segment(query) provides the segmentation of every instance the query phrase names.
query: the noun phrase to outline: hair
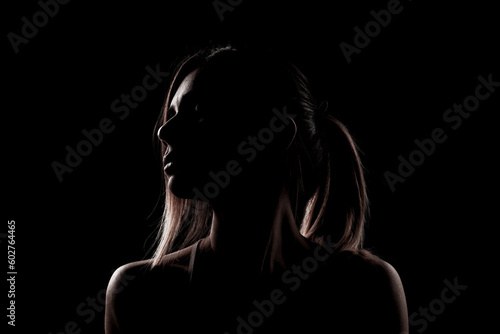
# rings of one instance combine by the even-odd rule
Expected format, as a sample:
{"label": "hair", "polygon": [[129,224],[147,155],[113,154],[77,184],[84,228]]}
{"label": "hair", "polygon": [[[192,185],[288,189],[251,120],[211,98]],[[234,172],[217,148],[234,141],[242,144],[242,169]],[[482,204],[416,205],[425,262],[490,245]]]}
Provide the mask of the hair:
{"label": "hair", "polygon": [[[341,122],[327,111],[327,103],[317,104],[310,91],[308,80],[297,67],[278,56],[265,52],[225,46],[204,48],[180,61],[173,73],[166,97],[165,103],[158,121],[157,128],[167,121],[167,111],[173,96],[185,76],[196,68],[211,68],[217,70],[222,68],[235,70],[247,67],[247,74],[253,71],[266,78],[260,78],[258,90],[270,89],[270,104],[286,106],[290,114],[296,115],[293,119],[297,128],[296,136],[288,149],[286,186],[290,198],[295,221],[303,236],[316,243],[322,243],[328,235],[338,251],[350,250],[354,252],[363,248],[364,230],[369,204],[363,170],[358,148],[348,130]],[[158,235],[152,266],[158,265],[163,255],[186,247],[209,234],[212,216],[212,210],[209,204],[201,201],[176,197],[168,190],[168,176],[164,174],[165,180],[165,204]],[[162,143],[161,151],[165,153],[165,147]]]}

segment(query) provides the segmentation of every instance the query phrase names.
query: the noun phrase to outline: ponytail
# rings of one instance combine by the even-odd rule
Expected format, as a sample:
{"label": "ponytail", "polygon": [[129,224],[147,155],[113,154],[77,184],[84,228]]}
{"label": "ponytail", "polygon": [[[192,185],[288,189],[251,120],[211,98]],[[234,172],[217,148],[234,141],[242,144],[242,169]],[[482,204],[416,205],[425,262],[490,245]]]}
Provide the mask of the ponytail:
{"label": "ponytail", "polygon": [[362,166],[357,147],[347,128],[337,118],[325,113],[320,115],[320,125],[321,137],[325,148],[324,159],[320,167],[323,171],[324,181],[319,183],[314,195],[310,200],[306,209],[307,213],[301,228],[303,235],[313,241],[320,243],[328,236],[335,242],[337,250],[357,250],[362,248],[363,242],[365,220],[368,213],[368,199]]}
{"label": "ponytail", "polygon": [[[327,239],[334,244],[337,251],[350,250],[354,251],[362,249],[365,219],[368,212],[368,200],[362,166],[357,147],[347,128],[337,119],[328,113],[325,103],[318,108],[309,91],[309,86],[305,77],[295,66],[263,57],[260,61],[264,75],[275,78],[281,84],[273,84],[268,93],[273,95],[272,101],[285,105],[295,117],[296,133],[295,138],[287,151],[288,181],[286,185],[294,214],[295,220],[303,236],[317,243],[322,243]],[[206,203],[194,200],[177,198],[168,189],[168,178],[165,176],[165,204],[152,265],[158,265],[163,255],[185,247],[209,234],[212,215],[211,207]],[[225,47],[212,50],[203,50],[181,62],[176,71],[168,92],[165,106],[169,105],[170,99],[183,76],[190,69],[209,64],[223,66],[230,60],[244,67],[246,63],[236,56],[242,52],[230,47]],[[161,125],[167,121],[166,107],[160,117]],[[252,56],[247,59],[243,56],[246,61],[257,62],[257,58]]]}
{"label": "ponytail", "polygon": [[295,84],[298,99],[297,116],[295,120],[298,128],[298,134],[295,141],[294,149],[290,153],[290,169],[289,190],[295,210],[295,218],[303,236],[315,242],[322,243],[327,237],[336,244],[337,251],[348,250],[359,250],[363,248],[364,228],[369,205],[363,168],[357,146],[345,125],[327,111],[327,104],[323,103],[318,107],[311,94],[307,80],[303,74],[295,67],[291,66],[290,74]]}

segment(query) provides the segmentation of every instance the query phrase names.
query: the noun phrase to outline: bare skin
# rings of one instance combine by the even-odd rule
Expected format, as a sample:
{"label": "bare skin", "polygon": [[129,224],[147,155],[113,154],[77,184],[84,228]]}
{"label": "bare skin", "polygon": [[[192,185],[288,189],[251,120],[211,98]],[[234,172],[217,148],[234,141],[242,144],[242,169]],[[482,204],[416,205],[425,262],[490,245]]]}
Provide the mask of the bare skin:
{"label": "bare skin", "polygon": [[[209,236],[200,241],[195,262],[195,275],[192,281],[188,271],[193,246],[165,255],[160,266],[150,270],[151,260],[129,263],[119,268],[110,280],[107,293],[105,326],[107,334],[170,332],[168,333],[250,333],[249,326],[253,333],[276,333],[281,332],[314,333],[318,332],[345,333],[406,333],[408,328],[406,302],[400,278],[394,268],[382,260],[363,252],[347,252],[327,257],[325,252],[319,268],[309,272],[304,270],[305,258],[314,256],[317,245],[302,236],[293,217],[291,204],[283,179],[283,155],[296,134],[293,128],[278,139],[273,158],[235,182],[236,186],[226,190],[210,204],[214,213]],[[179,124],[184,111],[181,107],[184,96],[195,88],[196,69],[184,79],[173,98],[171,107],[176,111]],[[203,156],[203,151],[216,144],[223,145],[216,135],[222,129],[213,129],[214,138],[200,138],[197,142],[204,142],[206,146],[191,147],[188,143],[165,141],[170,151],[200,150],[192,156]],[[267,320],[260,324],[248,317],[256,309],[252,301],[272,300],[269,294],[277,289],[283,293],[271,303],[273,311],[261,316]],[[186,189],[192,189],[191,179],[182,174],[171,173],[168,186],[172,192],[184,195]],[[269,240],[280,240],[280,263],[269,262],[265,255],[268,250]],[[207,160],[190,162],[199,165],[207,164],[206,171],[215,168]],[[302,265],[301,269],[290,270],[294,264]],[[164,139],[160,129],[160,139]]]}

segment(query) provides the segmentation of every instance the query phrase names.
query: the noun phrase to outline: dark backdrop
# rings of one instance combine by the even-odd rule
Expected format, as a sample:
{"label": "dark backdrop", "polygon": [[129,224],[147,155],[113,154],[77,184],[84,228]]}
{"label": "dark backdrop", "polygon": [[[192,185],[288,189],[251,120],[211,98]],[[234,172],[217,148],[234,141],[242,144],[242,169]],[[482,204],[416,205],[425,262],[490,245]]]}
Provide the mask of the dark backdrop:
{"label": "dark backdrop", "polygon": [[[492,299],[496,284],[493,280],[497,217],[495,213],[496,198],[498,88],[454,131],[442,118],[448,108],[474,94],[480,76],[499,82],[498,23],[492,5],[472,2],[401,1],[389,24],[374,32],[368,45],[350,55],[350,64],[342,52],[341,41],[354,46],[355,26],[363,30],[373,15],[393,3],[387,0],[322,2],[306,1],[243,1],[220,19],[211,1],[142,2],[101,2],[73,1],[48,8],[53,17],[37,14],[43,7],[34,0],[4,5],[4,83],[3,131],[5,216],[1,232],[5,234],[8,220],[16,220],[16,329],[29,328],[41,333],[79,332],[103,333],[103,310],[100,299],[113,270],[125,263],[146,257],[160,213],[161,172],[159,155],[152,141],[152,131],[166,92],[166,79],[127,115],[113,112],[110,104],[142,84],[147,66],[168,73],[172,62],[186,51],[210,40],[233,38],[272,47],[283,52],[309,76],[318,99],[329,101],[330,109],[349,127],[364,152],[372,208],[366,244],[398,270],[405,286],[409,314],[431,306],[435,312],[424,331],[423,316],[417,315],[410,332],[451,333],[466,328],[479,332],[493,323]],[[400,154],[406,160],[417,148],[415,141],[429,139],[434,128],[442,128],[448,138],[392,191],[384,176],[387,171],[397,174]],[[67,145],[74,149],[86,137],[81,131],[94,129],[107,118],[113,127],[85,158],[59,181],[51,165],[55,161],[64,163]],[[446,281],[467,286],[452,303],[439,301]],[[33,23],[33,14],[39,25],[38,32],[24,28],[29,37],[18,45],[17,54],[9,38],[11,32],[21,36],[26,21]],[[6,254],[7,238],[2,233],[2,253]],[[4,297],[3,310],[9,301]]]}

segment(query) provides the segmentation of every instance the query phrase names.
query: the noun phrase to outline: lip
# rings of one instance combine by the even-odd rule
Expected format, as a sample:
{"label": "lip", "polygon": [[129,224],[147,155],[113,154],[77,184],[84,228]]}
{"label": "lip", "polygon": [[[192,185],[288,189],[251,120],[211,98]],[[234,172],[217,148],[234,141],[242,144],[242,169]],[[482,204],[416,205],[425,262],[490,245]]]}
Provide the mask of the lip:
{"label": "lip", "polygon": [[168,152],[164,155],[163,160],[163,162],[164,166],[165,166],[170,163],[176,161],[174,160],[178,160],[177,159],[176,155],[172,152]]}
{"label": "lip", "polygon": [[164,170],[167,174],[171,174],[175,172],[177,169],[178,161],[177,163],[178,158],[177,155],[172,152],[168,152],[168,153],[164,155],[163,160]]}
{"label": "lip", "polygon": [[174,161],[170,162],[169,162],[165,165],[164,170],[166,174],[171,175],[175,173],[177,169],[178,163]]}

